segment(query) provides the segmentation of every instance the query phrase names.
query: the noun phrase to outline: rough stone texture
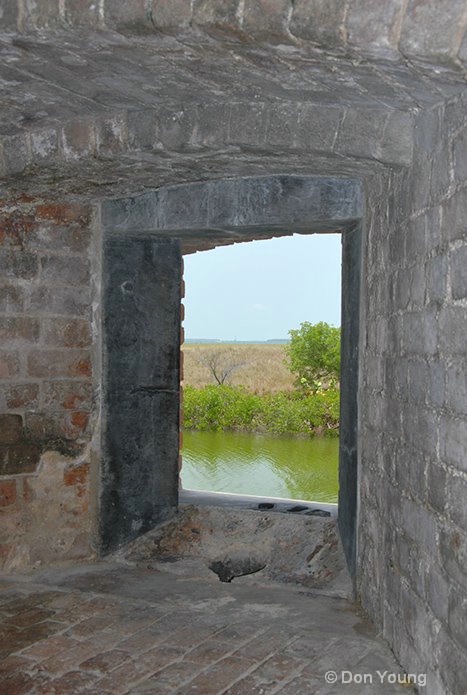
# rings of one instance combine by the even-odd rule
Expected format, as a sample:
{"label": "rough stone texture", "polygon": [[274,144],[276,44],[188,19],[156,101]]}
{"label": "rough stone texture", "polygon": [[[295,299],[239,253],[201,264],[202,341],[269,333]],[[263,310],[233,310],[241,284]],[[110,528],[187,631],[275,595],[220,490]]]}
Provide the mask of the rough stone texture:
{"label": "rough stone texture", "polygon": [[351,598],[353,591],[341,544],[338,538],[335,519],[316,517],[301,517],[291,514],[235,509],[215,506],[203,507],[182,505],[176,518],[134,542],[130,548],[119,553],[125,560],[159,568],[170,560],[172,571],[181,573],[196,566],[205,575],[207,568],[216,573],[216,564],[228,568],[230,577],[242,577],[242,583],[248,580],[241,575],[251,575],[251,581],[285,583],[322,591],[327,595]]}
{"label": "rough stone texture", "polygon": [[[137,195],[180,184],[248,176],[311,175],[359,180],[364,188],[363,267],[360,306],[359,468],[357,589],[364,605],[408,671],[427,672],[431,692],[458,695],[465,691],[467,657],[459,616],[466,595],[467,537],[465,506],[467,424],[463,374],[467,312],[463,274],[467,211],[465,43],[465,3],[460,1],[323,3],[311,0],[292,3],[288,14],[280,1],[260,44],[252,38],[265,28],[259,3],[207,1],[192,3],[120,3],[110,0],[98,4],[97,33],[95,8],[83,2],[2,3],[2,27],[12,33],[2,35],[0,76],[3,84],[1,138],[2,195],[8,204],[0,254],[2,333],[7,341],[0,354],[0,377],[7,387],[2,402],[4,414],[20,416],[25,439],[18,442],[19,419],[6,434],[27,472],[1,478],[1,511],[10,522],[22,553],[7,549],[9,567],[30,562],[29,552],[46,505],[37,505],[35,523],[24,531],[27,507],[21,487],[26,479],[41,484],[41,469],[31,472],[40,442],[61,446],[86,442],[85,424],[90,396],[81,386],[91,384],[91,363],[86,328],[93,300],[98,313],[99,297],[89,291],[101,255],[97,243],[92,253],[79,235],[72,243],[65,230],[76,226],[74,220],[44,217],[40,204],[90,204],[107,198],[137,201]],[[47,334],[53,341],[53,325],[42,320],[58,316],[70,326],[57,346],[40,342]],[[70,524],[64,511],[68,541],[91,518],[81,511]],[[100,359],[99,331],[91,332],[96,367]],[[69,409],[66,383],[81,383]],[[95,445],[100,429],[97,411],[91,425]],[[98,459],[91,460],[90,478],[96,480]],[[72,25],[76,20],[89,26],[83,33]],[[99,393],[100,371],[96,370],[93,385]],[[125,27],[125,33],[109,32],[106,27]],[[293,692],[307,690],[300,682]]]}

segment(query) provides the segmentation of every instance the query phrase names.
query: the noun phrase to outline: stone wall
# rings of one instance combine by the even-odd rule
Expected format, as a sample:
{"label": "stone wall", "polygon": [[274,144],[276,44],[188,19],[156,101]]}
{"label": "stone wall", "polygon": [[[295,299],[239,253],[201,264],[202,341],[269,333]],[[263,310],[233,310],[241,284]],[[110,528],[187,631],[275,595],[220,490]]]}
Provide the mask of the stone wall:
{"label": "stone wall", "polygon": [[359,595],[371,616],[380,626],[402,664],[408,669],[428,673],[429,693],[461,693],[467,676],[466,639],[467,540],[466,387],[465,373],[467,310],[466,264],[467,238],[466,102],[461,96],[422,114],[415,130],[414,166],[409,173],[388,176],[378,189],[369,190],[367,257],[366,343],[362,362],[360,515],[359,524]]}
{"label": "stone wall", "polygon": [[92,218],[91,209],[88,205],[51,203],[25,197],[2,202],[0,210],[0,259],[2,279],[0,289],[0,333],[2,346],[0,356],[0,567],[7,570],[57,558],[80,557],[89,554],[89,465],[90,417],[93,399],[91,345],[91,268]]}
{"label": "stone wall", "polygon": [[[97,478],[99,387],[99,330],[92,331],[91,304],[98,311],[99,299],[93,288],[99,272],[98,221],[91,212],[97,199],[124,198],[174,184],[250,175],[297,174],[346,177],[364,182],[366,211],[361,302],[358,588],[361,601],[408,671],[428,672],[431,693],[463,693],[467,679],[466,639],[467,541],[466,497],[467,395],[465,372],[467,321],[466,261],[467,175],[465,61],[465,4],[462,0],[374,2],[370,0],[272,2],[146,1],[127,3],[116,0],[96,2],[2,2],[1,28],[30,35],[9,34],[2,40],[0,71],[3,91],[0,166],[4,178],[0,257],[1,271],[1,499],[3,565],[7,569],[89,553],[95,515],[92,478]],[[122,28],[122,33],[89,29]],[[85,32],[71,30],[83,22]]]}
{"label": "stone wall", "polygon": [[171,32],[182,29],[202,27],[213,32],[224,32],[253,39],[292,44],[308,41],[328,46],[347,45],[372,52],[391,54],[400,51],[403,55],[455,57],[467,58],[467,12],[464,0],[388,0],[381,2],[377,0],[133,0],[127,3],[120,0],[43,0],[37,3],[26,0],[3,0],[0,17],[0,28],[12,31],[29,32],[38,30],[77,27],[105,28],[109,29]]}

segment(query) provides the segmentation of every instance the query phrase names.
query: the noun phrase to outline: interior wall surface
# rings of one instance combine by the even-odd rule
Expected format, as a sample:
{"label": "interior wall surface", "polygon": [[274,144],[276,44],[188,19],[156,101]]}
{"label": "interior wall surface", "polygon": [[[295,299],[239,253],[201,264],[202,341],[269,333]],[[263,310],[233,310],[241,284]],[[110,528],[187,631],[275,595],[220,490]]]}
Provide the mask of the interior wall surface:
{"label": "interior wall surface", "polygon": [[[103,198],[122,198],[173,184],[251,175],[311,174],[359,179],[364,185],[363,262],[360,308],[357,578],[360,599],[407,671],[427,672],[432,693],[459,695],[466,683],[467,529],[466,510],[467,390],[465,374],[467,319],[466,261],[467,257],[467,151],[465,80],[465,2],[337,3],[329,35],[343,26],[339,12],[346,5],[349,31],[335,38],[339,48],[296,42],[264,47],[231,33],[226,41],[213,32],[159,35],[73,32],[83,14],[69,1],[42,5],[6,2],[1,27],[30,34],[2,37],[5,128],[1,131],[2,215],[0,262],[3,272],[0,296],[2,350],[0,364],[2,419],[0,499],[3,567],[13,569],[55,559],[80,558],[90,553],[100,455],[101,364],[100,219],[97,210]],[[210,27],[228,23],[215,1],[192,4]],[[103,8],[103,26],[115,10],[125,27],[127,2],[92,3],[87,17]],[[212,229],[206,245],[229,242],[225,231]],[[313,17],[323,2],[299,2],[304,16]],[[360,52],[343,46],[346,36],[363,37]],[[65,33],[35,34],[52,26],[57,19],[67,27]],[[161,7],[188,7],[183,3],[156,3],[160,18]],[[241,3],[221,3],[227,10]]]}
{"label": "interior wall surface", "polygon": [[0,570],[11,571],[61,559],[78,559],[91,554],[93,506],[91,472],[97,461],[91,442],[95,396],[93,385],[95,330],[92,308],[96,275],[95,220],[90,204],[37,200],[26,195],[16,199],[5,199],[0,206],[0,260],[1,276],[0,299],[0,452]]}
{"label": "interior wall surface", "polygon": [[366,216],[365,300],[361,362],[360,407],[360,447],[358,557],[358,590],[363,604],[408,672],[427,673],[428,693],[462,693],[467,675],[467,513],[467,398],[465,369],[467,316],[467,224],[466,111],[464,98],[456,98],[421,115],[415,131],[414,163],[409,171],[391,174],[367,187]]}

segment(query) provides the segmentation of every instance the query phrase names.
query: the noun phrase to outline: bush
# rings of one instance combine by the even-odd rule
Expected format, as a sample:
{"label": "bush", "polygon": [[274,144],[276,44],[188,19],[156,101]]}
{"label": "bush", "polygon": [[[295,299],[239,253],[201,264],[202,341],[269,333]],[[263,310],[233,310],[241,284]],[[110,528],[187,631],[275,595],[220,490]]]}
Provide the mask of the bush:
{"label": "bush", "polygon": [[338,435],[339,419],[339,392],[337,388],[332,388],[309,395],[297,392],[284,392],[260,395],[252,393],[243,387],[222,386],[198,388],[187,386],[184,390],[184,427],[188,429],[217,431],[228,429],[256,432],[269,432],[278,434],[295,433]]}
{"label": "bush", "polygon": [[296,377],[296,384],[301,388],[315,392],[319,391],[323,384],[334,386],[338,383],[340,374],[340,328],[335,328],[324,322],[313,325],[308,322],[303,322],[299,329],[289,331],[290,337],[290,343],[285,347],[288,358],[287,364],[292,372]]}

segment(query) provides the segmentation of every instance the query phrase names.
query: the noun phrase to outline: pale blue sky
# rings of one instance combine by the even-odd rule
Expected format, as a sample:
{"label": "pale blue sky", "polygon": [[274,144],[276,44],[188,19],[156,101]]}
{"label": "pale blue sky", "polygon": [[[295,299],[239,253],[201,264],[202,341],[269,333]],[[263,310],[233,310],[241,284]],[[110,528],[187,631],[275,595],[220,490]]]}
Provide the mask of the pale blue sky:
{"label": "pale blue sky", "polygon": [[317,234],[313,235],[297,235],[268,240],[241,243],[185,256],[186,307],[185,316],[185,338],[190,339],[254,340],[287,339],[289,329],[296,328],[304,321],[314,323],[325,321],[335,326],[340,326],[341,252],[341,234]]}

